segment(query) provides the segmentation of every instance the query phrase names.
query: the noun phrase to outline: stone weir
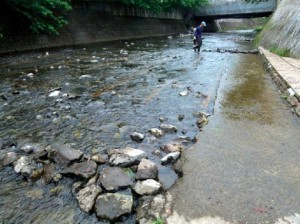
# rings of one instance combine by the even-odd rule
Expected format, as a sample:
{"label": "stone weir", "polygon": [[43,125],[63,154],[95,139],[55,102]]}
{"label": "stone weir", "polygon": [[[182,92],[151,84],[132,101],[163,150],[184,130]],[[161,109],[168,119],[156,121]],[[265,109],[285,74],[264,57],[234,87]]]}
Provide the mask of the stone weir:
{"label": "stone weir", "polygon": [[[10,53],[22,51],[33,50],[48,48],[86,44],[109,41],[121,40],[154,36],[160,36],[178,34],[186,31],[181,13],[176,10],[157,14],[144,10],[122,5],[113,5],[97,1],[89,2],[85,2],[81,1],[77,2],[73,1],[73,11],[67,17],[69,24],[60,31],[60,35],[35,35],[28,33],[24,33],[17,35],[6,35],[0,42],[0,53]],[[1,18],[6,18],[1,21],[7,26],[11,22],[9,21],[10,15],[1,14]]]}

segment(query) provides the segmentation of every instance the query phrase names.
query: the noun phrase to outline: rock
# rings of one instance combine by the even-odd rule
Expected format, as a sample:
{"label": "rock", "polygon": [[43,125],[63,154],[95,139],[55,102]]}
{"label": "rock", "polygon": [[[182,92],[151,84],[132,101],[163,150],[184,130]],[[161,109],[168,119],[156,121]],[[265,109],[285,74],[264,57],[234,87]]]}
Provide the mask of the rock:
{"label": "rock", "polygon": [[138,181],[135,185],[133,189],[134,191],[140,195],[152,195],[157,193],[161,188],[161,184],[158,182],[152,179],[148,179],[143,181]]}
{"label": "rock", "polygon": [[0,163],[2,166],[6,166],[11,164],[17,160],[18,158],[17,154],[14,152],[8,152],[8,154],[7,152],[1,160],[1,163]]}
{"label": "rock", "polygon": [[47,184],[51,182],[55,174],[55,165],[52,163],[48,163],[44,165],[44,174],[43,178],[45,183]]}
{"label": "rock", "polygon": [[54,175],[52,179],[54,183],[58,183],[63,177],[62,176],[60,173],[58,173]]}
{"label": "rock", "polygon": [[56,90],[52,92],[49,94],[49,97],[58,97],[59,96],[61,92],[58,90]]}
{"label": "rock", "polygon": [[157,155],[155,156],[160,156],[161,155],[161,151],[157,149],[153,151],[152,154]]}
{"label": "rock", "polygon": [[178,120],[181,121],[183,120],[185,116],[183,115],[178,115]]}
{"label": "rock", "polygon": [[177,132],[177,127],[173,126],[174,125],[165,124],[161,124],[160,127],[163,131],[171,133],[173,132]]}
{"label": "rock", "polygon": [[139,165],[138,164],[138,169],[136,175],[136,179],[139,180],[152,179],[156,179],[157,177],[158,172],[158,168],[157,168],[156,164],[151,161],[146,159],[142,159]]}
{"label": "rock", "polygon": [[165,133],[161,130],[157,128],[151,128],[149,131],[150,134],[156,137],[162,137],[164,134]]}
{"label": "rock", "polygon": [[106,154],[105,156],[98,153],[98,154],[93,155],[91,158],[91,160],[95,161],[97,164],[105,164],[106,162],[106,156],[107,158]]}
{"label": "rock", "polygon": [[115,149],[111,150],[108,152],[109,156],[109,162],[111,165],[124,167],[133,165],[138,164],[141,160],[142,159],[147,157],[146,153],[139,149],[135,149],[130,147],[126,147],[125,149]]}
{"label": "rock", "polygon": [[201,128],[208,123],[208,121],[206,117],[204,116],[203,116],[199,118],[196,123],[199,129]]}
{"label": "rock", "polygon": [[86,185],[86,186],[95,185],[97,182],[99,176],[97,173],[95,176],[90,179]]}
{"label": "rock", "polygon": [[14,164],[14,168],[15,172],[20,173],[25,176],[28,177],[31,175],[36,168],[35,166],[35,162],[28,157],[26,156],[21,156]]}
{"label": "rock", "polygon": [[[154,196],[144,196],[139,198],[138,205],[137,210],[136,208],[137,214],[137,220],[145,220],[145,221],[149,220],[149,217],[157,219],[164,219],[171,214],[171,206],[173,198],[172,197],[169,193],[164,194],[166,195],[161,194]],[[154,221],[153,221],[149,223],[154,223]]]}
{"label": "rock", "polygon": [[126,188],[133,185],[133,181],[132,180],[121,168],[117,167],[107,167],[103,169],[100,176],[100,182],[101,184],[106,190],[111,191],[116,191],[123,188]]}
{"label": "rock", "polygon": [[296,97],[292,95],[290,95],[287,99],[287,100],[290,104],[292,107],[296,107],[299,103]]}
{"label": "rock", "polygon": [[295,113],[299,116],[300,116],[300,103],[295,109]]}
{"label": "rock", "polygon": [[39,149],[39,146],[38,145],[30,144],[26,144],[24,145],[19,149],[22,151],[28,154],[34,151],[39,151],[38,147]]}
{"label": "rock", "polygon": [[145,137],[146,136],[142,134],[137,132],[133,132],[130,136],[132,140],[138,142],[142,142]]}
{"label": "rock", "polygon": [[176,161],[180,156],[180,152],[172,152],[174,153],[170,153],[165,156],[161,159],[161,163],[163,164],[172,163],[176,162]]}
{"label": "rock", "polygon": [[90,160],[91,161],[87,161],[79,163],[74,163],[70,165],[70,166],[66,168],[61,172],[62,174],[73,175],[83,178],[87,178],[86,179],[90,178],[96,173],[97,165],[94,161]]}
{"label": "rock", "polygon": [[160,122],[164,122],[166,119],[162,117],[160,117],[159,120]]}
{"label": "rock", "polygon": [[36,180],[40,179],[43,174],[43,169],[36,169],[38,170],[34,170],[29,177],[29,179]]}
{"label": "rock", "polygon": [[42,115],[37,115],[36,118],[36,120],[43,120],[44,119]]}
{"label": "rock", "polygon": [[73,162],[80,159],[82,157],[83,153],[79,150],[77,150],[73,149],[66,145],[58,146],[61,147],[57,150],[50,152],[50,157],[58,164],[62,166],[66,166],[72,162]]}
{"label": "rock", "polygon": [[95,205],[96,216],[101,219],[109,220],[111,221],[116,219],[121,216],[126,214],[130,214],[132,212],[133,202],[133,198],[131,192],[127,191],[126,192],[110,193],[108,193],[98,196]]}
{"label": "rock", "polygon": [[76,197],[78,201],[79,205],[82,211],[87,212],[87,213],[91,211],[95,203],[95,200],[99,194],[102,190],[101,188],[95,185],[91,185],[84,188],[79,191],[77,196]]}
{"label": "rock", "polygon": [[195,112],[192,114],[196,117],[200,117],[198,118],[205,116],[203,117],[207,117],[206,118],[210,116],[211,115],[203,111],[199,112]]}
{"label": "rock", "polygon": [[163,151],[167,153],[176,152],[182,152],[184,150],[184,146],[182,144],[176,143],[168,143],[170,144],[165,144],[162,148]]}
{"label": "rock", "polygon": [[188,91],[183,91],[178,94],[181,96],[187,96],[188,95]]}
{"label": "rock", "polygon": [[79,79],[92,78],[92,76],[90,75],[81,75],[79,78]]}

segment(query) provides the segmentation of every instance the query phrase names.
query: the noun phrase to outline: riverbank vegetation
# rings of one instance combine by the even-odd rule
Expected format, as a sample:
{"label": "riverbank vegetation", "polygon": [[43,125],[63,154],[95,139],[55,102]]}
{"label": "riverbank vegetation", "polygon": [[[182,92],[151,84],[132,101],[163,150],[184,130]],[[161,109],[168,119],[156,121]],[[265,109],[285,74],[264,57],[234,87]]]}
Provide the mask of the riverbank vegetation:
{"label": "riverbank vegetation", "polygon": [[[34,33],[42,33],[59,34],[60,29],[65,25],[69,23],[66,18],[66,13],[72,9],[73,0],[2,0],[0,3],[2,10],[9,10],[13,16],[15,20],[17,20],[16,24],[19,24],[17,30],[28,30]],[[162,11],[166,11],[173,9],[185,10],[194,8],[201,5],[208,4],[209,0],[135,0],[103,0],[100,2],[111,4],[123,4],[149,10],[158,13]],[[7,34],[5,26],[0,26],[0,39]],[[85,2],[87,0],[76,0]]]}

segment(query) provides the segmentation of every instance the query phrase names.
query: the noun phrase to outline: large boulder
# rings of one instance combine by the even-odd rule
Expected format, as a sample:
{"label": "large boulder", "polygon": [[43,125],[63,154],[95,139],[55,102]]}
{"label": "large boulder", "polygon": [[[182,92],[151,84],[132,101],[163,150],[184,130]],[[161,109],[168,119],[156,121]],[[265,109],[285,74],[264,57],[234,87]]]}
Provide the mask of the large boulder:
{"label": "large boulder", "polygon": [[59,149],[54,151],[50,152],[50,157],[58,164],[62,166],[66,166],[72,162],[79,160],[82,157],[83,153],[79,150],[77,150],[73,149],[66,145],[61,145],[63,146],[59,146]]}
{"label": "large boulder", "polygon": [[125,149],[117,149],[109,150],[108,153],[109,157],[109,161],[110,165],[124,167],[134,165],[139,163],[142,159],[147,157],[146,153],[143,151],[139,149],[135,149],[130,147],[126,147]]}
{"label": "large boulder", "polygon": [[152,179],[148,179],[143,181],[138,181],[135,185],[133,189],[137,194],[142,195],[152,195],[157,193],[161,188],[162,187],[160,183]]}
{"label": "large boulder", "polygon": [[100,176],[100,182],[103,187],[108,191],[116,191],[120,189],[128,187],[133,185],[133,181],[131,179],[121,168],[117,167],[107,167],[103,169]]}
{"label": "large boulder", "polygon": [[157,168],[156,164],[151,161],[146,159],[142,159],[139,165],[138,164],[138,169],[136,175],[136,179],[139,180],[152,179],[156,179],[157,177],[158,172],[158,168]]}
{"label": "large boulder", "polygon": [[79,191],[76,197],[78,201],[80,207],[83,211],[88,213],[89,212],[91,211],[95,203],[95,201],[97,197],[102,190],[99,186],[94,185],[90,185],[84,188]]}
{"label": "large boulder", "polygon": [[108,193],[98,196],[98,197],[95,204],[96,215],[98,218],[107,220],[112,221],[123,215],[132,213],[133,202],[133,198],[130,190],[125,192],[109,193]]}
{"label": "large boulder", "polygon": [[83,178],[85,178],[87,179],[92,177],[96,172],[97,166],[96,162],[95,162],[91,160],[89,161],[87,161],[79,163],[74,163],[70,165],[70,166],[66,168],[61,172],[62,174],[73,175]]}

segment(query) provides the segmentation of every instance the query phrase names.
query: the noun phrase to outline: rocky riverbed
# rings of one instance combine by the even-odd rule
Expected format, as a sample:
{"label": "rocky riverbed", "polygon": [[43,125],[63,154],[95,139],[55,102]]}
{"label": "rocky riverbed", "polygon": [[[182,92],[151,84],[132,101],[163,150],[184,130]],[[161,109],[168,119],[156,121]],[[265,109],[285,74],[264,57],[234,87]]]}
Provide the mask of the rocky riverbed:
{"label": "rocky riverbed", "polygon": [[0,193],[1,219],[6,223],[39,223],[45,219],[55,222],[80,223],[136,223],[150,223],[160,219],[164,219],[172,213],[172,197],[166,192],[182,174],[180,156],[194,143],[199,140],[197,134],[208,122],[208,117],[213,111],[214,101],[221,75],[230,69],[238,59],[237,53],[254,53],[248,43],[236,43],[237,34],[208,36],[204,44],[205,49],[201,54],[194,53],[191,48],[191,38],[186,36],[151,39],[83,46],[75,49],[64,49],[7,56],[1,58],[0,110],[1,126],[0,130],[1,188]]}

